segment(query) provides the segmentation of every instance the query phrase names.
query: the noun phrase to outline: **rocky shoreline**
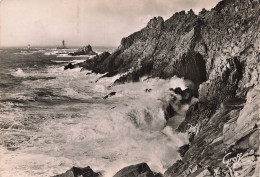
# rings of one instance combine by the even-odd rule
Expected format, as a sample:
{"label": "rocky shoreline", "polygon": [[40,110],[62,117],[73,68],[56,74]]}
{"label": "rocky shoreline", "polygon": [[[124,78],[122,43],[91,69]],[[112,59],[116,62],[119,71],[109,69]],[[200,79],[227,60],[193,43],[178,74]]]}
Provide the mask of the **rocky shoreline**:
{"label": "rocky shoreline", "polygon": [[[137,82],[143,76],[158,77],[168,79],[175,75],[194,82],[190,87],[198,101],[190,106],[185,119],[175,131],[182,132],[188,132],[190,136],[190,143],[180,148],[182,158],[167,169],[163,176],[167,177],[196,176],[259,176],[259,121],[260,89],[259,85],[260,75],[260,0],[222,0],[210,11],[203,10],[197,15],[191,10],[186,13],[184,11],[176,13],[172,17],[165,21],[160,17],[151,19],[147,26],[141,30],[121,40],[121,44],[116,51],[111,54],[106,52],[91,59],[76,65],[97,73],[107,73],[106,77],[123,74],[114,84],[118,84],[132,81]],[[128,169],[129,173],[114,176],[139,176],[145,177],[162,175],[153,173],[147,165],[142,166],[147,170],[134,173]],[[81,175],[88,176],[82,173]]]}

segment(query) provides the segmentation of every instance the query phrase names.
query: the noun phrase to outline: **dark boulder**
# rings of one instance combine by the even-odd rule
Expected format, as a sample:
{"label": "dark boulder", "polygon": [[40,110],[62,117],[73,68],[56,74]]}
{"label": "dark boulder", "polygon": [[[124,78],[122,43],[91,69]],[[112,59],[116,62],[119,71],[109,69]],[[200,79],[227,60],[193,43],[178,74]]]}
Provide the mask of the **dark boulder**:
{"label": "dark boulder", "polygon": [[88,75],[92,74],[92,72],[87,72],[86,75]]}
{"label": "dark boulder", "polygon": [[164,116],[166,120],[168,120],[176,114],[176,112],[172,106],[170,105],[172,104],[169,104],[164,111]]}
{"label": "dark boulder", "polygon": [[84,168],[77,167],[73,167],[69,170],[62,174],[54,176],[55,177],[99,177],[102,175],[98,173],[95,173],[89,166]]}
{"label": "dark boulder", "polygon": [[169,88],[169,91],[174,91],[174,89],[173,88]]}
{"label": "dark boulder", "polygon": [[116,93],[117,92],[112,92],[110,93],[104,97],[102,98],[104,99],[108,99],[106,98],[111,97],[115,95]]}
{"label": "dark boulder", "polygon": [[150,87],[149,89],[145,89],[145,92],[148,93],[152,91],[152,89]]}
{"label": "dark boulder", "polygon": [[161,177],[163,176],[159,173],[156,173],[152,172],[148,165],[145,163],[141,163],[139,164],[133,165],[126,167],[122,169],[113,176],[114,177]]}
{"label": "dark boulder", "polygon": [[76,66],[71,63],[67,64],[69,65],[64,66],[64,70],[70,69],[74,69],[75,67]]}
{"label": "dark boulder", "polygon": [[173,89],[174,93],[182,95],[183,93],[182,89],[180,87],[176,87],[178,88]]}
{"label": "dark boulder", "polygon": [[188,88],[187,88],[184,90],[183,90],[179,87],[178,87],[174,89],[170,88],[169,90],[174,92],[174,93],[182,96],[182,97],[181,103],[183,104],[188,103],[190,103],[191,100],[194,94],[193,93],[194,91]]}
{"label": "dark boulder", "polygon": [[190,103],[191,100],[193,96],[193,90],[192,90],[188,88],[184,90],[182,94],[182,98],[181,103]]}
{"label": "dark boulder", "polygon": [[97,79],[95,82],[97,83],[100,79],[107,77],[112,77],[118,73],[115,71],[113,72],[109,72],[106,74],[105,74]]}

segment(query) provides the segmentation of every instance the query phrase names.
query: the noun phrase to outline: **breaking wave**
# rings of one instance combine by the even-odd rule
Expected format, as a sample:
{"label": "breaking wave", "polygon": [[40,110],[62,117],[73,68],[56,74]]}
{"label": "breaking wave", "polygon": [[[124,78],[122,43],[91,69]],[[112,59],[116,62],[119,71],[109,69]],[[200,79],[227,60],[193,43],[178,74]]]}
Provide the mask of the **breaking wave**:
{"label": "breaking wave", "polygon": [[[48,80],[36,79],[32,80],[24,79],[21,85],[7,96],[9,100],[6,105],[0,104],[2,115],[0,124],[3,137],[1,151],[4,157],[0,159],[2,174],[7,177],[16,174],[20,176],[50,176],[64,172],[73,166],[90,166],[96,171],[103,171],[105,177],[111,177],[124,166],[147,161],[152,170],[162,172],[179,159],[178,147],[188,143],[188,134],[175,133],[175,127],[183,120],[189,104],[179,104],[180,96],[173,93],[168,89],[179,87],[185,90],[187,83],[183,79],[175,77],[168,80],[156,78],[149,79],[143,78],[141,82],[118,85],[112,86],[113,82],[120,77],[119,75],[112,77],[102,77],[103,75],[83,71],[79,68],[64,71],[63,66],[51,65],[44,69],[23,71],[23,67],[10,72],[13,76],[18,77],[53,78]],[[165,107],[171,103],[177,114],[167,122],[165,118]],[[12,101],[18,97],[26,102],[16,103]],[[111,91],[115,94],[104,99]],[[72,62],[78,62],[78,60],[73,60]],[[54,62],[63,62],[58,60]],[[174,97],[175,101],[171,102]]]}
{"label": "breaking wave", "polygon": [[20,77],[26,77],[27,76],[25,72],[24,74],[24,72],[21,68],[17,68],[12,74],[13,76]]}

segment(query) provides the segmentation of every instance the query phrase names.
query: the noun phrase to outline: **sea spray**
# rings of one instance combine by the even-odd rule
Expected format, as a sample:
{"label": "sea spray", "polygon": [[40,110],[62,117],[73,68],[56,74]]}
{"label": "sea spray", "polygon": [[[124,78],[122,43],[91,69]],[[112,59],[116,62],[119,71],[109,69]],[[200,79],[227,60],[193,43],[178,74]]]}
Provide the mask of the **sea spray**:
{"label": "sea spray", "polygon": [[[153,171],[163,172],[179,158],[178,147],[188,143],[188,135],[175,133],[176,125],[182,120],[189,105],[179,103],[181,97],[168,89],[178,87],[185,89],[188,83],[182,79],[176,77],[166,80],[155,78],[142,78],[141,82],[113,85],[113,82],[121,76],[100,78],[104,75],[92,73],[85,75],[91,71],[83,71],[79,68],[64,71],[63,64],[50,61],[45,67],[41,67],[40,63],[36,63],[38,68],[29,68],[19,67],[18,76],[15,70],[8,70],[9,73],[21,80],[20,85],[1,97],[7,104],[2,109],[2,113],[6,118],[1,122],[2,148],[1,168],[4,176],[11,176],[16,173],[20,176],[50,176],[61,173],[74,166],[91,166],[94,171],[102,171],[106,177],[110,177],[123,167],[140,162],[147,162]],[[177,113],[171,118],[166,121],[164,106],[170,104]],[[106,99],[102,97],[114,91],[116,94]],[[18,98],[24,100],[18,103],[13,100]],[[31,54],[27,61],[34,60]],[[68,60],[63,57],[62,61]],[[146,89],[151,90],[146,93]]]}
{"label": "sea spray", "polygon": [[[120,139],[128,139],[122,144],[126,144],[129,147],[137,145],[133,147],[138,149],[138,153],[134,151],[138,154],[133,154],[130,156],[141,156],[140,160],[125,164],[125,166],[143,161],[147,162],[153,170],[163,172],[171,164],[175,161],[180,158],[177,152],[179,146],[187,143],[188,136],[185,134],[179,134],[175,133],[173,127],[177,127],[179,123],[183,120],[186,112],[189,106],[188,104],[180,105],[181,97],[169,91],[169,88],[181,87],[183,89],[187,88],[184,80],[176,77],[174,77],[169,80],[164,80],[156,78],[152,79],[142,79],[142,81],[137,83],[128,83],[121,85],[114,86],[109,88],[109,91],[117,91],[117,95],[110,99],[119,100],[123,104],[112,110],[118,113],[122,112],[122,114],[127,123],[131,122],[131,128],[124,136],[120,136],[119,141],[120,143]],[[168,126],[164,114],[163,106],[167,104],[171,104],[178,115],[173,118],[174,119]],[[176,98],[175,103],[171,103],[173,96]],[[148,87],[151,91],[149,93],[145,92]],[[108,78],[106,78],[106,83],[108,83]],[[121,130],[119,135],[123,135]],[[110,176],[113,172],[109,172]],[[125,129],[126,124],[123,124]],[[126,157],[125,161],[127,161]]]}
{"label": "sea spray", "polygon": [[15,72],[12,73],[13,76],[20,77],[26,77],[27,76],[25,72],[24,74],[24,72],[21,68],[17,68]]}

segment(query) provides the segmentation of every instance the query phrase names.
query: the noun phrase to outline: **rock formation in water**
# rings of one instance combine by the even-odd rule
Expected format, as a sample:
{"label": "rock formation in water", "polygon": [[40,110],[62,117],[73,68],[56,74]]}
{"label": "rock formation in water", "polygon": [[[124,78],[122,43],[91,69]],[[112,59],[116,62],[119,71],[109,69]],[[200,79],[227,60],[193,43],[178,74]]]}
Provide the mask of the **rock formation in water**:
{"label": "rock formation in water", "polygon": [[152,172],[149,166],[145,163],[141,163],[141,164],[132,165],[124,168],[122,169],[113,176],[114,177],[162,177],[162,174],[158,173],[156,173]]}
{"label": "rock formation in water", "polygon": [[115,92],[110,92],[110,93],[103,97],[103,99],[106,99],[115,95],[117,93]]}
{"label": "rock formation in water", "polygon": [[54,176],[52,177],[99,177],[103,176],[99,173],[94,172],[89,166],[84,168],[77,167],[73,167],[69,170],[62,174]]}
{"label": "rock formation in water", "polygon": [[[151,170],[149,166],[145,163],[139,163],[141,164],[131,165],[126,167],[117,172],[113,177],[162,177],[162,174],[160,173],[156,173],[152,171]],[[73,167],[69,170],[62,174],[54,176],[52,177],[102,177],[102,173],[98,173],[94,172],[89,166],[84,168],[77,167]]]}
{"label": "rock formation in water", "polygon": [[76,52],[70,53],[68,54],[73,56],[82,55],[97,55],[97,53],[93,51],[91,46],[89,45],[85,46],[84,46],[76,51]]}
{"label": "rock formation in water", "polygon": [[72,69],[76,68],[74,67],[76,66],[71,63],[67,64],[69,65],[64,66],[64,70]]}
{"label": "rock formation in water", "polygon": [[173,164],[165,173],[165,177],[182,176],[249,176],[258,175],[257,160],[259,163],[259,114],[260,86],[259,82],[260,76],[260,0],[222,0],[210,11],[203,10],[197,15],[191,10],[186,13],[184,11],[176,13],[166,21],[159,17],[151,19],[147,26],[141,30],[121,40],[121,44],[116,51],[111,54],[105,53],[78,65],[98,73],[110,73],[106,76],[111,76],[121,73],[127,73],[117,80],[116,83],[122,83],[130,81],[138,81],[141,76],[161,77],[166,79],[175,75],[190,80],[194,83],[193,89],[199,100],[189,108],[185,119],[178,128],[178,132],[188,132],[190,136],[190,143],[180,148],[182,159]]}
{"label": "rock formation in water", "polygon": [[174,92],[176,94],[181,95],[182,98],[181,101],[182,104],[189,103],[190,103],[193,96],[193,92],[192,90],[188,88],[184,90],[183,90],[179,87],[178,87],[174,89],[170,88],[169,90]]}

